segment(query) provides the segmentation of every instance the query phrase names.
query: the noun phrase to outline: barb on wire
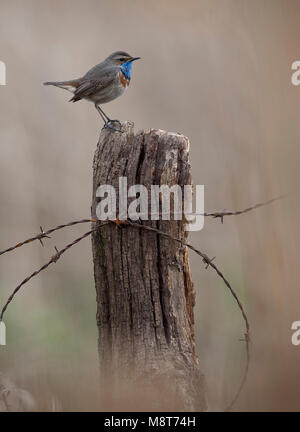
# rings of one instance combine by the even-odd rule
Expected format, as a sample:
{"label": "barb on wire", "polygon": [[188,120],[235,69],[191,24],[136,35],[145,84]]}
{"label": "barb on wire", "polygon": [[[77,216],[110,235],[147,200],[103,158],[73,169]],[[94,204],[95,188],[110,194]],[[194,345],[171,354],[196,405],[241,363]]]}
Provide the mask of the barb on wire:
{"label": "barb on wire", "polygon": [[246,208],[242,210],[234,211],[228,211],[226,210],[214,212],[206,212],[202,214],[203,216],[208,217],[216,218],[220,218],[221,222],[222,223],[223,223],[224,217],[227,216],[234,216],[241,215],[261,207],[266,206],[272,203],[282,199],[288,196],[289,195],[284,195],[277,197],[264,202],[259,203],[250,207]]}
{"label": "barb on wire", "polygon": [[35,236],[34,236],[19,243],[2,251],[0,251],[0,255],[10,252],[26,244],[28,244],[34,241],[39,240],[43,246],[43,244],[42,239],[47,238],[51,238],[49,235],[54,232],[62,229],[68,227],[80,224],[91,222],[96,222],[99,220],[95,219],[82,219],[63,224],[62,224],[50,229],[45,232],[41,226],[40,229],[40,233]]}
{"label": "barb on wire", "polygon": [[44,247],[44,242],[43,244],[42,238],[51,238],[50,236],[45,233],[41,225],[40,228],[41,233],[38,238],[38,239],[43,247]]}

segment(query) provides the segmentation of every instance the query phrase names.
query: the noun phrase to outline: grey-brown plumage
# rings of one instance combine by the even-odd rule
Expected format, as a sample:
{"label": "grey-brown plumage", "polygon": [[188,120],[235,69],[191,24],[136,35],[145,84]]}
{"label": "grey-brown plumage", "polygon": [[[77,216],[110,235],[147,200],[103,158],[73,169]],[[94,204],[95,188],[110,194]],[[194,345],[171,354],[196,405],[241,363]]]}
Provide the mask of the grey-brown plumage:
{"label": "grey-brown plumage", "polygon": [[98,64],[88,71],[83,77],[67,81],[63,81],[45,82],[44,85],[52,85],[72,92],[73,96],[70,101],[75,102],[84,99],[94,103],[97,110],[104,121],[106,127],[115,130],[111,125],[112,122],[120,122],[117,120],[111,120],[103,111],[99,106],[100,105],[111,101],[122,95],[129,85],[131,77],[131,69],[133,61],[139,59],[139,57],[133,57],[127,53],[122,51],[117,51],[110,55],[102,62]]}

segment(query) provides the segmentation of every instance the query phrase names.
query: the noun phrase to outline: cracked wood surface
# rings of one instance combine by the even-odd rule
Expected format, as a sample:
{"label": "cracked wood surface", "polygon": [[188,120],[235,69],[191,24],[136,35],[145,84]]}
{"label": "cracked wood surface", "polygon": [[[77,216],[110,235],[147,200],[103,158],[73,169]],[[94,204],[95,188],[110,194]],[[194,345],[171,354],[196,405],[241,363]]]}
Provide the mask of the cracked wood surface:
{"label": "cracked wood surface", "polygon": [[[187,248],[153,233],[126,227],[108,225],[92,235],[95,283],[97,296],[97,322],[99,333],[99,348],[100,371],[103,389],[103,399],[108,407],[115,409],[178,410],[205,410],[205,389],[204,380],[195,351],[194,332],[194,313],[195,293],[190,272]],[[145,185],[150,193],[150,185],[186,185],[192,183],[189,159],[189,140],[182,135],[153,129],[135,133],[133,123],[122,123],[123,133],[113,133],[108,130],[102,130],[94,158],[93,178],[92,218],[96,217],[96,207],[99,200],[96,196],[96,191],[100,184],[111,184],[118,190],[119,176],[127,177],[128,187],[137,184]],[[141,221],[186,241],[187,234],[183,228],[183,221],[160,221]]]}

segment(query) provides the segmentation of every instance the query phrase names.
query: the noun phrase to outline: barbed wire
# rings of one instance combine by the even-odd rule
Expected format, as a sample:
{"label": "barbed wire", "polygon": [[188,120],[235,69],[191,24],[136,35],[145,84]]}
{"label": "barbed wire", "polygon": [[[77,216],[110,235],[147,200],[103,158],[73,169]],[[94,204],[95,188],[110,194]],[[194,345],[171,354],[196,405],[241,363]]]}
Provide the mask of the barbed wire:
{"label": "barbed wire", "polygon": [[[191,249],[201,257],[207,268],[211,266],[225,284],[234,298],[241,312],[245,325],[244,341],[246,348],[246,365],[241,382],[234,398],[226,409],[226,412],[230,410],[237,400],[246,382],[248,374],[250,361],[250,327],[248,318],[242,304],[239,299],[236,293],[224,275],[213,262],[215,256],[211,259],[204,253],[192,245],[155,228],[129,220],[121,221],[117,220],[113,221],[108,220],[101,223],[98,219],[85,218],[59,225],[46,231],[40,226],[40,233],[0,252],[0,256],[24,245],[37,240],[43,245],[43,239],[50,238],[50,234],[62,229],[79,224],[89,223],[93,222],[98,224],[96,226],[67,245],[60,252],[55,246],[56,254],[51,257],[49,261],[22,281],[14,290],[1,310],[0,321],[3,321],[3,316],[8,306],[20,289],[34,277],[50,266],[52,263],[56,263],[63,254],[73,246],[103,226],[109,223],[115,223],[119,226],[126,225],[156,233],[179,243]],[[224,216],[231,216],[240,215],[270,204],[281,199],[288,195],[283,195],[238,211],[228,211],[226,210],[214,212],[207,212],[200,214],[206,217],[219,218],[223,224]],[[191,215],[198,215],[196,212]]]}
{"label": "barbed wire", "polygon": [[272,203],[285,198],[289,195],[285,194],[287,195],[282,195],[264,202],[259,203],[250,207],[246,208],[242,210],[234,211],[229,211],[225,210],[221,211],[204,213],[201,215],[208,217],[216,218],[220,218],[222,223],[225,216],[235,216],[247,213],[248,212],[252,211],[261,207],[266,206]]}
{"label": "barbed wire", "polygon": [[[44,270],[48,268],[52,263],[56,263],[65,252],[85,238],[105,225],[114,223],[120,228],[125,225],[155,233],[179,243],[184,246],[188,247],[201,257],[206,267],[212,267],[228,288],[235,300],[241,312],[245,325],[244,340],[246,344],[246,365],[242,380],[237,392],[234,398],[227,409],[229,411],[238,398],[243,388],[247,378],[250,361],[250,351],[249,347],[250,339],[250,325],[245,311],[236,293],[229,282],[213,261],[215,257],[211,259],[204,253],[192,245],[182,240],[160,230],[152,227],[128,220],[120,221],[118,218],[115,222],[109,220],[101,222],[95,219],[82,219],[78,221],[73,221],[56,227],[51,229],[46,232],[41,231],[39,235],[30,239],[31,241],[39,239],[39,241],[42,234],[44,239],[49,234],[60,229],[81,223],[92,222],[96,222],[96,226],[76,239],[60,250],[55,247],[56,253],[52,256],[48,262],[25,278],[14,290],[6,302],[1,311],[0,317],[0,321],[2,321],[5,312],[15,296],[25,284]],[[21,243],[26,245],[26,241]]]}
{"label": "barbed wire", "polygon": [[[50,234],[67,227],[73,226],[79,224],[89,223],[98,221],[98,219],[86,218],[59,225],[46,231],[43,230],[42,226],[39,227],[41,232],[34,236],[6,249],[0,251],[0,256],[4,254],[12,251],[24,245],[28,244],[37,240],[43,245],[42,239],[50,238]],[[283,199],[289,195],[283,195],[264,202],[262,202],[242,210],[232,211],[228,211],[226,210],[213,212],[197,213],[184,213],[185,216],[196,216],[200,215],[206,217],[210,217],[215,219],[220,217],[222,224],[225,216],[234,216],[243,214],[264,206],[266,206],[274,202]],[[162,216],[166,213],[160,212],[155,213],[151,213],[151,215],[157,215]],[[139,213],[140,217],[144,214]]]}
{"label": "barbed wire", "polygon": [[78,220],[59,225],[46,231],[45,232],[41,226],[40,227],[40,233],[30,238],[18,243],[17,244],[6,249],[2,251],[0,251],[0,256],[4,254],[12,251],[22,246],[30,243],[34,241],[39,240],[43,246],[42,239],[47,238],[51,238],[49,235],[56,231],[60,230],[64,228],[80,224],[91,222],[96,222],[99,220],[97,219],[80,219],[82,220]]}
{"label": "barbed wire", "polygon": [[[266,206],[274,202],[282,199],[287,197],[289,195],[283,195],[278,197],[277,197],[264,202],[259,203],[241,210],[233,211],[228,211],[225,209],[221,211],[209,212],[203,212],[205,213],[197,212],[188,212],[180,210],[172,213],[172,216],[178,215],[180,218],[175,220],[181,220],[182,215],[191,217],[192,216],[199,216],[210,217],[214,219],[220,218],[222,224],[224,220],[224,217],[229,216],[234,216],[241,215],[261,207]],[[170,215],[171,217],[170,211],[158,212],[151,211],[142,213],[137,211],[137,215],[141,218],[146,217],[146,218],[142,220],[148,220],[150,212],[150,216],[151,214],[150,220],[159,220],[157,219],[151,219],[154,216],[158,216],[163,217],[167,215],[168,219],[162,219],[165,220],[170,220]]]}
{"label": "barbed wire", "polygon": [[[51,257],[50,260],[37,270],[32,273],[28,276],[17,286],[9,297],[2,309],[0,315],[0,322],[3,321],[3,317],[6,310],[8,306],[19,291],[22,287],[34,277],[50,266],[52,263],[56,263],[58,260],[66,251],[79,242],[90,235],[91,233],[99,228],[99,225],[77,238],[59,251],[55,246],[56,254]],[[108,221],[104,221],[101,226],[109,224]],[[65,226],[75,225],[74,223],[65,224]]]}

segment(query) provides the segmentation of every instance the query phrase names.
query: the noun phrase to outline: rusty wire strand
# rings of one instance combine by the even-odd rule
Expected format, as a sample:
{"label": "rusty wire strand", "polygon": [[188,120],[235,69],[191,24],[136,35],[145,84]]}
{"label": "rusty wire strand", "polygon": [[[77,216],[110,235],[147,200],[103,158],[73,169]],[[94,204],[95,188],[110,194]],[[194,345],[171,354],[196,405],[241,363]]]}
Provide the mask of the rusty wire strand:
{"label": "rusty wire strand", "polygon": [[63,228],[80,224],[91,222],[95,222],[98,220],[92,219],[82,219],[59,225],[46,231],[44,231],[42,227],[40,227],[41,233],[38,234],[17,244],[2,251],[0,251],[0,255],[10,252],[26,244],[28,244],[34,241],[38,240],[41,242],[43,238],[50,238],[49,235],[54,232],[63,229]]}
{"label": "rusty wire strand", "polygon": [[[70,222],[65,224],[59,225],[54,228],[44,231],[42,227],[40,227],[41,232],[38,234],[15,245],[4,250],[0,251],[0,256],[4,254],[12,251],[26,244],[28,244],[34,241],[39,240],[43,246],[42,238],[50,238],[49,235],[54,232],[63,229],[63,228],[80,224],[92,222],[97,222],[99,219],[91,219],[87,218],[79,220]],[[271,199],[265,202],[259,203],[255,205],[242,210],[234,211],[228,211],[226,210],[213,212],[199,213],[192,213],[189,215],[201,215],[207,217],[215,218],[220,218],[222,223],[225,216],[231,216],[240,215],[270,204],[284,198],[288,195],[283,195],[278,197]],[[160,217],[163,213],[159,213]]]}
{"label": "rusty wire strand", "polygon": [[[77,238],[62,249],[58,250],[55,246],[56,254],[51,257],[50,260],[37,270],[32,273],[21,282],[14,290],[3,307],[1,311],[0,318],[0,323],[3,319],[3,316],[8,306],[21,288],[34,277],[36,276],[52,264],[57,262],[61,256],[63,254],[69,249],[76,244],[82,240],[90,235],[91,233],[99,228],[99,226],[92,229],[81,236]],[[107,222],[102,222],[104,223],[100,226],[107,224]]]}
{"label": "rusty wire strand", "polygon": [[242,210],[234,211],[228,211],[226,210],[214,212],[206,212],[202,214],[203,216],[208,217],[216,218],[220,218],[222,223],[225,216],[234,216],[244,214],[251,211],[261,207],[265,206],[282,199],[287,197],[289,195],[281,195],[281,196],[274,198],[264,202],[259,203],[250,207],[246,208]]}
{"label": "rusty wire strand", "polygon": [[[225,209],[221,211],[209,212],[200,213],[194,212],[184,212],[184,216],[200,216],[209,217],[215,219],[220,218],[222,224],[224,220],[224,217],[229,216],[234,216],[241,215],[256,209],[270,204],[274,202],[282,199],[287,197],[289,195],[283,195],[278,197],[277,197],[264,202],[262,202],[246,208],[242,210],[232,211],[228,211]],[[157,216],[157,215],[161,217],[165,215],[169,216],[171,214],[168,212],[150,212],[151,216]],[[147,213],[139,213],[139,216],[143,216]]]}
{"label": "rusty wire strand", "polygon": [[[236,301],[244,319],[246,330],[244,336],[244,340],[246,344],[246,365],[242,380],[237,392],[234,398],[226,410],[230,410],[231,408],[238,398],[243,388],[247,378],[250,360],[250,352],[249,348],[250,338],[250,328],[248,319],[244,309],[236,293],[231,286],[229,282],[218,268],[213,262],[215,256],[211,259],[204,253],[190,244],[158,229],[128,220],[122,221],[117,220],[113,221],[108,220],[103,222],[98,221],[95,227],[76,239],[59,251],[55,246],[56,254],[51,257],[49,261],[40,268],[24,279],[14,290],[8,299],[1,311],[0,317],[0,321],[3,321],[3,316],[8,306],[19,291],[24,285],[52,264],[57,262],[62,255],[73,246],[105,225],[115,223],[120,228],[125,225],[155,233],[179,243],[189,248],[199,255],[202,259],[207,268],[212,267],[228,288]],[[48,234],[64,227],[75,225],[76,223],[95,222],[97,221],[95,219],[81,219],[83,220],[68,223],[47,231],[46,233],[42,232],[41,234]]]}

